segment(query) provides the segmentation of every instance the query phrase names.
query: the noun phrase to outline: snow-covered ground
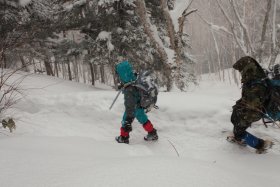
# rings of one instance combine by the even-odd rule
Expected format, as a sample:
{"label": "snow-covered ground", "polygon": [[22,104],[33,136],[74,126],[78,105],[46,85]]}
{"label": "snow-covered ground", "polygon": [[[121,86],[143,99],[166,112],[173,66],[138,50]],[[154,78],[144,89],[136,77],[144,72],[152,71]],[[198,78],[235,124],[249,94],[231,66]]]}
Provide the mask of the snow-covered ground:
{"label": "snow-covered ground", "polygon": [[134,122],[129,145],[119,144],[114,141],[114,137],[119,134],[120,122],[123,111],[123,98],[120,97],[112,110],[108,109],[117,92],[108,89],[96,88],[41,75],[31,75],[23,82],[22,87],[28,89],[24,98],[16,107],[10,111],[16,119],[17,129],[13,134],[0,128],[0,187],[23,187],[55,186],[59,187],[80,186],[98,187],[103,186],[156,186],[171,186],[234,187],[238,186],[247,187],[261,187],[265,186],[278,187],[280,183],[279,173],[280,169],[280,148],[279,144],[280,136],[280,130],[275,127],[265,128],[259,121],[249,130],[260,137],[273,139],[276,143],[275,147],[266,154],[259,155],[249,148],[242,148],[227,142],[225,138],[232,128],[230,117],[231,107],[240,96],[240,90],[237,86],[214,81],[206,75],[198,87],[187,93],[176,92],[159,94],[159,110],[149,113],[149,117],[158,130],[159,138],[158,142],[145,142],[142,138],[146,134],[137,121]]}

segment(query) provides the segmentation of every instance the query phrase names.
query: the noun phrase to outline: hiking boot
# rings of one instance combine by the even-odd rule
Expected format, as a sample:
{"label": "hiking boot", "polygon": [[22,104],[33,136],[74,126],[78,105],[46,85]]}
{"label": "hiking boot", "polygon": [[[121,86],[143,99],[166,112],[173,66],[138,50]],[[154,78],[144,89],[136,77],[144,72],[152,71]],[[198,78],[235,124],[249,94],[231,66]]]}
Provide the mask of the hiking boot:
{"label": "hiking boot", "polygon": [[263,144],[260,148],[256,149],[256,153],[259,154],[266,153],[268,149],[273,148],[271,147],[275,144],[271,141],[269,140],[265,140],[264,139]]}
{"label": "hiking boot", "polygon": [[114,139],[119,143],[124,143],[129,144],[129,136],[126,137],[122,136],[118,136]]}
{"label": "hiking boot", "polygon": [[144,140],[149,141],[154,141],[158,139],[157,131],[158,130],[154,129],[150,132],[148,132],[148,133],[144,138]]}
{"label": "hiking boot", "polygon": [[247,146],[246,142],[242,139],[239,140],[234,137],[236,136],[231,135],[227,137],[227,141],[232,142],[230,143],[235,143],[241,146]]}

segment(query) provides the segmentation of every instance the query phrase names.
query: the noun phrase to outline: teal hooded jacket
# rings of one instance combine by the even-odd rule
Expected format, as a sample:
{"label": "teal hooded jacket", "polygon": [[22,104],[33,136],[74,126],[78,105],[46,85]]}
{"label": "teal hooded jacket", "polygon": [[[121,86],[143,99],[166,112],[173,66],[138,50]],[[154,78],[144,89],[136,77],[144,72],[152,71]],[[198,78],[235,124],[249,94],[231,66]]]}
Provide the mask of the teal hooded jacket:
{"label": "teal hooded jacket", "polygon": [[[135,117],[136,117],[138,121],[142,124],[145,124],[148,120],[147,116],[145,113],[144,109],[140,107],[140,95],[139,91],[135,86],[127,84],[129,85],[125,87],[123,91],[124,97],[125,112],[123,116],[122,126],[123,125],[124,126],[127,124],[131,124],[133,121]],[[116,65],[115,69],[121,83],[125,85],[125,84],[136,81],[137,78],[133,71],[133,67],[128,61],[124,61]]]}

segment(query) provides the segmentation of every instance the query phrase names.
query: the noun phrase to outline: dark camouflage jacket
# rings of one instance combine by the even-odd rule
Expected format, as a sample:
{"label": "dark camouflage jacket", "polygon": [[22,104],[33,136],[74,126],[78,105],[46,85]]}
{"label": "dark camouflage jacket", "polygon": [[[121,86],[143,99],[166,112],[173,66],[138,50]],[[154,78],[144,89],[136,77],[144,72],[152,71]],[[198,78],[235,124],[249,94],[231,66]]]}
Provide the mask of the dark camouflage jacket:
{"label": "dark camouflage jacket", "polygon": [[267,90],[266,86],[263,84],[262,79],[265,78],[261,72],[261,71],[257,69],[259,68],[252,63],[246,66],[241,72],[242,77],[241,82],[243,83],[242,90],[242,95],[241,99],[236,103],[246,108],[259,111],[263,109],[265,102]]}
{"label": "dark camouflage jacket", "polygon": [[[233,107],[235,109],[239,111],[242,115],[244,119],[248,119],[248,121],[253,121],[257,120],[263,116],[263,111],[266,100],[267,88],[262,82],[265,77],[266,79],[266,76],[263,70],[257,62],[253,59],[249,57],[244,57],[239,60],[234,66],[234,68],[240,71],[242,77],[241,82],[243,83],[242,90],[242,94],[241,99],[239,99]],[[242,67],[238,67],[241,63]]]}

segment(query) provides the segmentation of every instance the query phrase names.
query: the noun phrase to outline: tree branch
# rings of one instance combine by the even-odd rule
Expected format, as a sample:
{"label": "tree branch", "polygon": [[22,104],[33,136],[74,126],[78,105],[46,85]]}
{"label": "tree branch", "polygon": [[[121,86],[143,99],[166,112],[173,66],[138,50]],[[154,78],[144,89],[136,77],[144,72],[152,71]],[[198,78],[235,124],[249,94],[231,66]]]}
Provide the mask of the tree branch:
{"label": "tree branch", "polygon": [[212,29],[216,31],[222,31],[227,34],[231,36],[233,36],[232,32],[231,32],[226,28],[225,27],[214,24],[211,22],[210,22],[204,18],[197,12],[197,14],[202,21],[206,24]]}
{"label": "tree branch", "polygon": [[269,16],[269,15],[271,8],[272,0],[266,0],[268,1],[267,3],[267,7],[264,20],[262,29],[261,40],[260,48],[259,57],[259,61],[261,64],[262,60],[262,56],[264,48],[264,42],[266,33],[267,27]]}
{"label": "tree branch", "polygon": [[249,36],[248,30],[246,26],[243,21],[242,21],[240,16],[236,9],[236,6],[234,2],[236,1],[233,0],[229,0],[230,3],[233,9],[234,14],[236,17],[238,21],[238,22],[240,25],[244,34],[245,34],[245,39],[247,43],[249,48],[248,50],[249,54],[254,56],[255,54],[255,52],[253,48],[252,43]]}
{"label": "tree branch", "polygon": [[227,14],[222,6],[218,0],[216,0],[217,3],[221,11],[228,23],[232,32],[234,38],[236,43],[245,55],[248,55],[248,52],[245,47],[240,41],[234,29],[234,27],[233,23],[229,17],[229,15]]}

